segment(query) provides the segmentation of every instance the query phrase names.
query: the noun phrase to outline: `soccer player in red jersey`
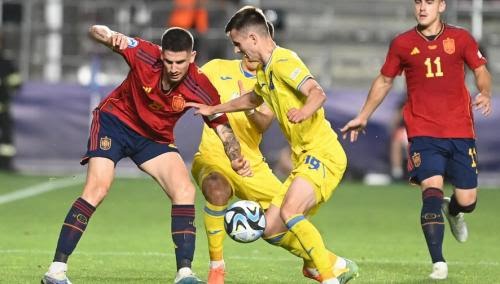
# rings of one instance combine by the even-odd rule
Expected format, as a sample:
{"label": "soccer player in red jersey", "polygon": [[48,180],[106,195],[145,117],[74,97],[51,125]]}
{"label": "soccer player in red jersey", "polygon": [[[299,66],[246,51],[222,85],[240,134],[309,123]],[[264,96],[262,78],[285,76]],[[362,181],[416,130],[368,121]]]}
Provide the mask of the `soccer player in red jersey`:
{"label": "soccer player in red jersey", "polygon": [[[203,283],[190,271],[194,253],[196,230],[194,225],[195,209],[195,188],[190,179],[189,173],[175,145],[173,132],[176,122],[188,109],[186,102],[204,103],[213,105],[220,104],[219,95],[206,76],[200,72],[194,62],[196,53],[193,49],[193,36],[187,31],[180,28],[171,28],[165,31],[161,40],[161,47],[139,38],[131,38],[111,30],[105,26],[94,25],[90,30],[90,36],[122,56],[130,66],[130,70],[125,80],[106,97],[94,111],[87,152],[81,162],[88,165],[87,179],[81,196],[73,204],[67,215],[61,230],[53,262],[41,283],[70,283],[66,276],[68,258],[75,248],[88,223],[89,219],[108,192],[113,181],[116,164],[124,157],[130,157],[142,171],[146,172],[158,182],[172,202],[172,238],[175,245],[177,272],[174,283]],[[215,130],[222,142],[233,169],[243,176],[251,175],[249,164],[242,156],[239,145],[225,115],[203,117],[206,123]]]}
{"label": "soccer player in red jersey", "polygon": [[[365,103],[357,117],[347,123],[342,129],[345,139],[349,132],[352,143],[364,129],[370,117],[391,89],[395,76],[404,73],[407,87],[407,98],[403,114],[409,141],[409,167],[411,181],[421,186],[423,203],[421,213],[421,225],[433,263],[433,271],[429,276],[433,279],[447,279],[448,268],[442,253],[444,226],[443,214],[447,217],[453,234],[459,242],[464,242],[468,236],[463,214],[472,212],[476,206],[477,184],[477,157],[472,108],[479,110],[486,116],[491,113],[491,77],[485,65],[486,60],[478,49],[478,44],[466,30],[443,23],[440,16],[447,6],[444,0],[414,0],[414,11],[417,22],[416,27],[397,36],[392,41],[380,75],[374,80]],[[477,88],[481,92],[472,99],[465,84],[465,64],[473,71]],[[450,199],[443,196],[443,185],[445,177],[454,187],[454,192]]]}

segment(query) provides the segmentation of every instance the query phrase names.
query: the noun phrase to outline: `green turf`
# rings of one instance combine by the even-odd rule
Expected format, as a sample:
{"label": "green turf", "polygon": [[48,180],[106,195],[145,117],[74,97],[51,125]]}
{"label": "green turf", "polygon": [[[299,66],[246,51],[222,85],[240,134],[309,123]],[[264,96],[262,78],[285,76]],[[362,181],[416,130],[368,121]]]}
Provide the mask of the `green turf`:
{"label": "green turf", "polygon": [[[356,261],[360,268],[360,276],[354,283],[429,283],[427,276],[432,269],[419,222],[420,194],[417,189],[406,185],[394,185],[386,187],[372,187],[345,182],[313,220],[323,235],[328,247],[341,255]],[[93,217],[87,230],[70,261],[69,276],[74,283],[172,283],[175,272],[175,263],[169,225],[170,203],[156,184],[151,179],[117,179],[105,201]],[[69,207],[81,190],[81,186],[77,185],[0,205],[0,283],[36,283],[50,264],[61,224]],[[477,210],[467,217],[470,233],[469,241],[464,244],[457,243],[447,229],[444,247],[445,256],[449,264],[449,279],[439,283],[500,283],[500,227],[496,221],[500,190],[481,190]],[[226,245],[227,283],[314,283],[301,276],[301,262],[280,248],[273,247],[260,240],[251,244],[239,244],[228,239]],[[0,196],[18,189],[45,182],[58,181],[58,177],[33,177],[0,173]],[[200,277],[206,278],[208,258],[201,214],[197,215],[198,236],[194,268]],[[203,204],[200,198],[197,207],[199,213]]]}

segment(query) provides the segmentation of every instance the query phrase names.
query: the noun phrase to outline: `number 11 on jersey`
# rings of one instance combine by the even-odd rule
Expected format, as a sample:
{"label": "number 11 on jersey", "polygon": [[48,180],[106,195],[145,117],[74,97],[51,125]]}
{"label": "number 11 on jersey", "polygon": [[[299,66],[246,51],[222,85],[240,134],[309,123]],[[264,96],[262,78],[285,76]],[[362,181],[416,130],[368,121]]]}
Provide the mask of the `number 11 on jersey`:
{"label": "number 11 on jersey", "polygon": [[[426,65],[427,69],[426,77],[429,78],[437,77],[441,77],[445,74],[442,71],[440,57],[436,57],[433,62],[431,60],[431,58],[427,57],[424,63]],[[433,72],[433,67],[432,63],[433,63],[434,63],[436,70],[436,72]]]}

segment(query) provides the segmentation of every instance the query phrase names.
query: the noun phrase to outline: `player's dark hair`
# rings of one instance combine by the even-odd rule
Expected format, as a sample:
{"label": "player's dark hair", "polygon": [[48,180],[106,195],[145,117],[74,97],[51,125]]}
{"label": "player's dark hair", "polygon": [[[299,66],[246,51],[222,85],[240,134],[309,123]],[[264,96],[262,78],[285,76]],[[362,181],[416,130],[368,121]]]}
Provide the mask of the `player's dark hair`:
{"label": "player's dark hair", "polygon": [[193,49],[194,40],[192,34],[188,31],[184,29],[177,27],[173,27],[166,30],[163,34],[161,38],[161,44],[162,50],[167,50],[176,52],[185,51],[191,52]]}
{"label": "player's dark hair", "polygon": [[[268,22],[266,18],[261,9],[251,6],[245,6],[236,13],[232,17],[227,24],[225,28],[225,32],[227,33],[234,29],[235,30],[240,31],[250,27],[253,27],[257,31],[264,35],[265,34],[271,35]],[[274,27],[273,30],[274,33]]]}

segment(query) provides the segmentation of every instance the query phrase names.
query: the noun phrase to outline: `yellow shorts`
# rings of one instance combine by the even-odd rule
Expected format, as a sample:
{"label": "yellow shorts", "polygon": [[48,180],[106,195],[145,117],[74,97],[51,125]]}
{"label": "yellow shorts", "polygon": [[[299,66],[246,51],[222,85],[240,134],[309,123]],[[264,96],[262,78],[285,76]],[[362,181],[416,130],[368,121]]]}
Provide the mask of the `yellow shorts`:
{"label": "yellow shorts", "polygon": [[271,201],[280,190],[282,184],[276,176],[272,172],[267,163],[263,162],[255,163],[251,164],[253,175],[252,177],[243,177],[237,174],[231,167],[230,163],[226,157],[214,157],[210,155],[203,155],[197,152],[194,157],[191,172],[196,182],[200,188],[203,180],[211,173],[216,172],[220,173],[227,179],[231,186],[234,195],[241,199],[255,201],[259,203],[264,209],[268,208]]}
{"label": "yellow shorts", "polygon": [[316,212],[320,205],[328,200],[340,182],[346,169],[347,163],[347,159],[344,150],[338,141],[335,141],[328,151],[308,151],[300,154],[293,157],[295,167],[283,184],[279,194],[271,201],[274,206],[281,207],[282,203],[290,185],[296,177],[300,177],[308,181],[312,186],[314,190],[316,199],[316,205],[306,215],[312,215]]}

